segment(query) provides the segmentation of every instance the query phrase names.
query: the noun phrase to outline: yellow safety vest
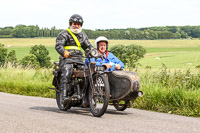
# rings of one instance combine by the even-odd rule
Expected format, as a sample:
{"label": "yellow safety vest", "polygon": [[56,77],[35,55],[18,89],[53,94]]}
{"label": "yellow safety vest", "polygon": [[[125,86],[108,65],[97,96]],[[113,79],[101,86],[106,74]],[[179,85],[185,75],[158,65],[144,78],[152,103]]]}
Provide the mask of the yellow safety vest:
{"label": "yellow safety vest", "polygon": [[78,46],[64,46],[65,49],[68,50],[66,49],[71,49],[80,50],[81,49],[81,45],[77,38],[68,27],[67,31],[71,34],[77,45]]}

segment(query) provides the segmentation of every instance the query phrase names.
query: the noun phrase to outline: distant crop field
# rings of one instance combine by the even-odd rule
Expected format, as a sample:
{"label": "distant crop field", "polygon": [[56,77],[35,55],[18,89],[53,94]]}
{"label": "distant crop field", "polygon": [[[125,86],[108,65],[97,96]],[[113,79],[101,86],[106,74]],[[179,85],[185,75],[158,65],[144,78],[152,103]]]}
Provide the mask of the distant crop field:
{"label": "distant crop field", "polygon": [[55,45],[55,38],[5,38],[7,39],[0,38],[0,43],[2,43],[6,46],[11,47],[30,47],[36,45],[42,44],[46,46],[51,46]]}
{"label": "distant crop field", "polygon": [[[140,60],[141,66],[141,67],[146,68],[144,67],[160,68],[164,64],[169,68],[192,68],[200,65],[200,40],[198,39],[187,40],[185,39],[170,39],[168,40],[109,40],[109,48],[115,45],[122,44],[122,45],[135,44],[143,46],[147,51],[147,52],[144,58]],[[22,59],[24,56],[28,54],[31,47],[32,46],[41,44],[46,46],[50,53],[51,60],[58,61],[58,56],[59,56],[55,50],[55,44],[56,38],[11,38],[9,39],[0,39],[0,43],[4,44],[8,49],[8,51],[15,50],[18,60]],[[94,40],[90,40],[91,43],[94,47]]]}
{"label": "distant crop field", "polygon": [[[167,40],[109,40],[109,47],[111,47],[114,45],[121,44],[125,45],[132,44],[137,44],[142,46],[146,48],[179,48],[200,47],[200,40],[198,39],[191,40],[181,39],[169,39]],[[17,47],[28,47],[36,45],[42,44],[46,46],[54,46],[55,44],[56,38],[8,38],[4,39],[0,38],[0,43],[2,43],[6,45],[6,46]],[[94,41],[96,40],[90,40],[91,43],[94,47]]]}

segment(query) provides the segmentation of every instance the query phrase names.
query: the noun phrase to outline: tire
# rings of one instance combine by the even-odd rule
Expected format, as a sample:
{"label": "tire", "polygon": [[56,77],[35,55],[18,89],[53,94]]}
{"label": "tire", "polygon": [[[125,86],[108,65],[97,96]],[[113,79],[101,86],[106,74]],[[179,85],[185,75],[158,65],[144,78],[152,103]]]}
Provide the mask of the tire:
{"label": "tire", "polygon": [[115,106],[116,110],[121,111],[125,111],[123,110],[127,109],[128,106],[127,105],[128,101],[127,101],[123,104],[119,104],[119,102],[115,101],[114,103],[113,101],[114,108]]}
{"label": "tire", "polygon": [[61,99],[60,92],[57,92],[56,90],[56,101],[59,109],[63,111],[66,111],[72,107],[70,106],[65,106],[61,103]]}
{"label": "tire", "polygon": [[60,92],[57,92],[56,90],[56,101],[59,109],[63,111],[67,111],[67,110],[71,108],[69,106],[68,109],[65,105],[64,107],[62,103],[61,104],[61,99]]}
{"label": "tire", "polygon": [[[56,100],[58,108],[63,111],[66,111],[71,108],[71,106],[67,106],[69,107],[63,105],[61,102],[61,100],[62,98],[60,94],[62,93],[56,91]],[[56,87],[57,90],[61,90],[60,86],[60,82],[57,82]],[[60,81],[58,78],[57,81]]]}
{"label": "tire", "polygon": [[109,103],[110,95],[110,89],[109,85],[108,80],[105,75],[96,74],[93,76],[93,80],[94,88],[89,87],[89,104],[90,110],[93,115],[93,116],[97,117],[101,117],[106,111]]}

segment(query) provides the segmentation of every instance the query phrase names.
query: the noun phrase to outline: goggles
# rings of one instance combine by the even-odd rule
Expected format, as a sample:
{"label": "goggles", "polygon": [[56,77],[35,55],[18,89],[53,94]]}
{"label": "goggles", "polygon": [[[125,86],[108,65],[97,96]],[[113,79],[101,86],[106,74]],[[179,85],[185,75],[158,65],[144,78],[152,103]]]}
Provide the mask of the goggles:
{"label": "goggles", "polygon": [[83,23],[83,20],[80,18],[73,18],[69,20],[72,22]]}

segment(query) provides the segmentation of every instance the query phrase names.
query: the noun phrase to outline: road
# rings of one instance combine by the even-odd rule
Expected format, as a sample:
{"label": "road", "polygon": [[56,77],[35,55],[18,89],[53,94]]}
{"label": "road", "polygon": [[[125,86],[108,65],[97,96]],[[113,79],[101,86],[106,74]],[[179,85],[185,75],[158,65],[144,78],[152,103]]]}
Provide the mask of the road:
{"label": "road", "polygon": [[116,111],[111,105],[105,114],[100,118],[93,117],[88,108],[71,108],[68,112],[60,111],[57,107],[55,99],[44,98],[27,96],[16,95],[4,93],[0,92],[0,132],[3,133],[31,133],[42,132],[40,133],[49,132],[64,132],[71,133],[75,132],[84,133],[93,133],[97,132],[106,133],[145,133],[200,133],[200,118],[196,118],[181,116],[142,110],[130,108],[122,112]]}

